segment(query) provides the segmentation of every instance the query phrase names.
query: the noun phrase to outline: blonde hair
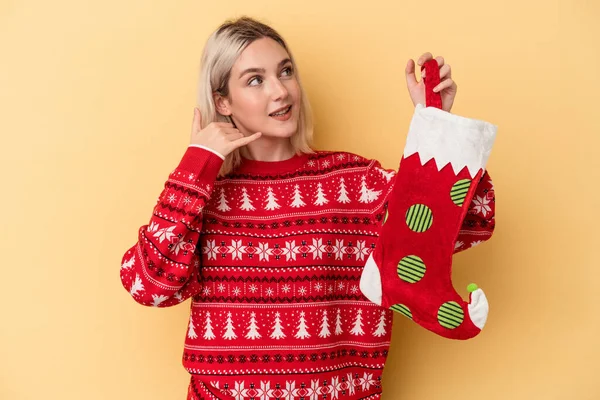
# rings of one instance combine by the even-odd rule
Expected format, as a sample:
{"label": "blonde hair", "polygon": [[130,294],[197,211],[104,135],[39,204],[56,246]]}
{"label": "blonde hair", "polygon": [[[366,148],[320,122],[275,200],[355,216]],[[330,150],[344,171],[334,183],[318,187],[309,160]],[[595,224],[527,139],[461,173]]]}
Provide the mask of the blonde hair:
{"label": "blonde hair", "polygon": [[[197,101],[202,117],[202,129],[212,122],[231,122],[228,117],[217,113],[212,93],[216,92],[225,97],[229,96],[228,84],[232,68],[239,55],[255,40],[263,38],[271,38],[280,44],[287,52],[292,63],[301,92],[301,99],[298,128],[296,133],[290,138],[293,148],[297,154],[314,152],[311,146],[313,134],[313,117],[309,101],[303,88],[293,55],[283,39],[273,28],[250,17],[244,16],[237,19],[225,21],[219,28],[214,31],[208,39],[202,54]],[[219,173],[222,177],[234,170],[242,161],[239,148],[226,156]]]}

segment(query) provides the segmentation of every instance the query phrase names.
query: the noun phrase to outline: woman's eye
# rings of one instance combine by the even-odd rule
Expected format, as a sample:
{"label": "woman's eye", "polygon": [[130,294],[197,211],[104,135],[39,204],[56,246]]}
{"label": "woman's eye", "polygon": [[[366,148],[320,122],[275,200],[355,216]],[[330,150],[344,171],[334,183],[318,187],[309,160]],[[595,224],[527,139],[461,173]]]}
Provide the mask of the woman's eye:
{"label": "woman's eye", "polygon": [[252,78],[248,81],[248,85],[251,86],[255,86],[257,85],[252,85],[251,83],[256,80],[260,80],[259,84],[263,80],[259,77],[257,76]]}
{"label": "woman's eye", "polygon": [[[261,83],[262,83],[263,79],[259,76],[255,76],[250,79],[247,84],[249,85],[247,86],[256,86]],[[287,76],[289,76],[293,75],[293,68],[291,67],[287,67],[281,72],[283,73],[287,71]],[[255,81],[257,81],[257,84],[251,84]]]}

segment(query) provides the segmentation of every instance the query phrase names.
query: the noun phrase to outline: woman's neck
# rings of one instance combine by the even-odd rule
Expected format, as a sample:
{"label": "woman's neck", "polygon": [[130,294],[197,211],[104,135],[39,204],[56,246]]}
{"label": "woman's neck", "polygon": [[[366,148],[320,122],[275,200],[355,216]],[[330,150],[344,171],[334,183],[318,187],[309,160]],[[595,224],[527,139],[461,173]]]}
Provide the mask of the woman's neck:
{"label": "woman's neck", "polygon": [[280,161],[287,160],[293,157],[295,153],[289,138],[279,138],[261,137],[253,142],[240,148],[240,154],[247,159],[259,161]]}

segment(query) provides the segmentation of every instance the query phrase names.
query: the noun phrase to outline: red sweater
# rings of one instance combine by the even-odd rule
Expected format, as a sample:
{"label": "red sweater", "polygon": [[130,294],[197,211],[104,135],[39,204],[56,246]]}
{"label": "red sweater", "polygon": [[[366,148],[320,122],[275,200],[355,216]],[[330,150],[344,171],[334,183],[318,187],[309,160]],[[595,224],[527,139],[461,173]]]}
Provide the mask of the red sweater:
{"label": "red sweater", "polygon": [[[346,399],[379,399],[381,394],[381,378],[390,343],[393,312],[371,303],[358,288],[364,264],[375,245],[395,176],[395,171],[382,168],[379,162],[346,152],[318,152],[278,162],[244,161],[241,167],[226,177],[216,177],[223,159],[199,147],[189,147],[176,169],[171,172],[147,225],[139,227],[138,240],[123,256],[120,274],[123,285],[136,302],[146,306],[169,307],[192,297],[189,324],[183,354],[183,365],[191,375],[188,399]],[[456,244],[455,253],[489,239],[494,229],[494,195],[492,183],[486,172],[479,184]]]}

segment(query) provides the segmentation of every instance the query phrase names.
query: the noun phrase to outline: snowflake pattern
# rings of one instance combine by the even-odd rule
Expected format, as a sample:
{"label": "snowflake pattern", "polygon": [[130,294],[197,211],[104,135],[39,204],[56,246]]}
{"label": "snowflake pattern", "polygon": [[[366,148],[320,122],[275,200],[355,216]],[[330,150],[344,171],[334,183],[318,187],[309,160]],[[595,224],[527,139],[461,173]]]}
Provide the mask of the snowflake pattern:
{"label": "snowflake pattern", "polygon": [[203,247],[203,253],[208,255],[207,256],[208,260],[216,260],[217,258],[217,254],[219,253],[219,249],[217,247],[215,243],[215,240],[209,240],[206,242],[206,246]]}
{"label": "snowflake pattern", "polygon": [[[237,240],[232,239],[229,245],[222,241],[220,245],[217,245],[215,240],[207,240],[202,247],[202,253],[206,256],[208,260],[216,260],[218,255],[222,258],[231,257],[231,260],[237,260],[242,261],[246,259],[250,259],[257,255],[260,262],[269,262],[271,257],[278,259],[285,257],[285,261],[299,261],[298,255],[301,255],[300,259],[304,259],[310,256],[315,260],[319,260],[325,257],[333,257],[337,260],[342,260],[344,257],[349,258],[353,258],[357,261],[365,261],[371,253],[373,249],[373,245],[367,246],[366,241],[360,240],[353,242],[347,242],[341,239],[335,239],[335,243],[329,240],[324,244],[322,238],[312,238],[312,245],[304,242],[297,244],[295,240],[287,241],[282,244],[274,244],[271,248],[267,242],[259,242],[257,246],[252,245],[251,242],[243,243],[242,239]],[[168,231],[163,233],[161,229],[156,235],[168,235]]]}
{"label": "snowflake pattern", "polygon": [[473,203],[472,209],[477,213],[481,213],[485,218],[490,211],[491,213],[491,208],[489,205],[490,201],[491,200],[486,197],[482,197],[478,195],[476,195],[472,200],[472,205]]}
{"label": "snowflake pattern", "polygon": [[237,240],[232,240],[232,245],[228,247],[228,252],[233,255],[232,256],[232,260],[236,260],[237,259],[241,260],[242,258],[242,253],[243,255],[246,251],[246,247],[248,246],[242,246],[242,242],[241,240],[235,241]]}
{"label": "snowflake pattern", "polygon": [[354,375],[350,373],[334,376],[329,380],[310,379],[310,381],[286,380],[285,385],[262,379],[257,382],[251,382],[252,377],[247,380],[234,380],[232,384],[223,384],[217,380],[209,382],[211,386],[225,395],[229,396],[236,400],[246,400],[250,399],[261,400],[276,399],[285,400],[306,399],[304,400],[335,399],[355,395],[361,391],[366,394],[369,390],[381,388],[381,378],[370,372],[363,372],[362,376],[357,374]]}
{"label": "snowflake pattern", "polygon": [[161,243],[165,240],[170,241],[177,236],[175,234],[173,231],[177,227],[174,225],[168,227],[159,229],[155,232],[153,236],[159,240],[159,243]]}

